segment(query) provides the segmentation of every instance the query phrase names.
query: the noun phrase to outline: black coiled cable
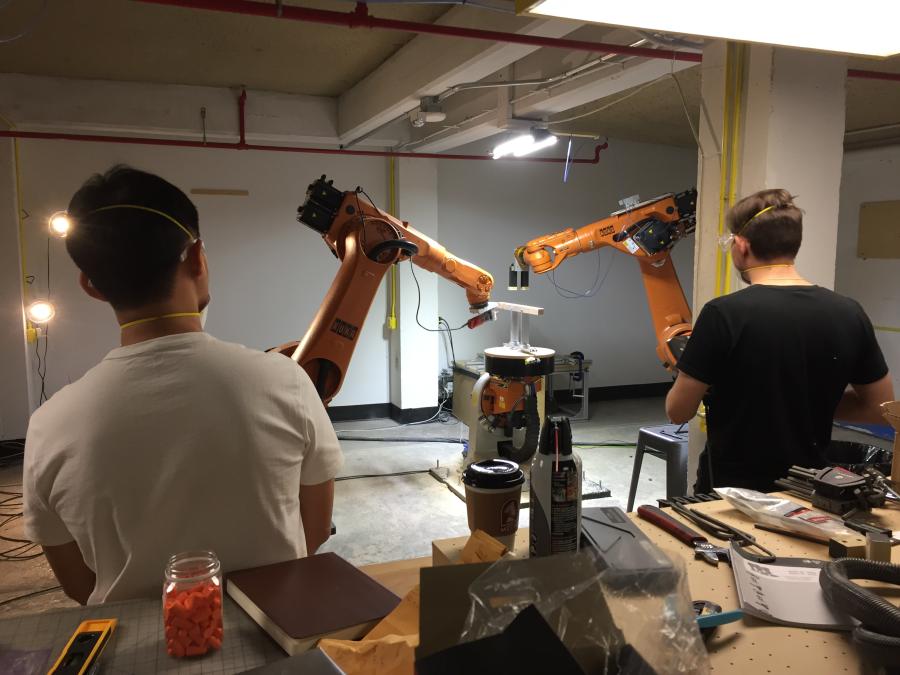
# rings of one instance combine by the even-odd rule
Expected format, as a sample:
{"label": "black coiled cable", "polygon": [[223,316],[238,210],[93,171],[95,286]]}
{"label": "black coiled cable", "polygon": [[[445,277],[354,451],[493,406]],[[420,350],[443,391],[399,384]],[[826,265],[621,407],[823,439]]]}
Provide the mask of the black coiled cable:
{"label": "black coiled cable", "polygon": [[852,558],[844,558],[826,564],[820,575],[820,584],[829,603],[860,621],[860,625],[853,632],[853,638],[863,656],[895,673],[900,666],[900,609],[871,591],[852,582],[851,579],[865,579],[900,585],[900,565]]}

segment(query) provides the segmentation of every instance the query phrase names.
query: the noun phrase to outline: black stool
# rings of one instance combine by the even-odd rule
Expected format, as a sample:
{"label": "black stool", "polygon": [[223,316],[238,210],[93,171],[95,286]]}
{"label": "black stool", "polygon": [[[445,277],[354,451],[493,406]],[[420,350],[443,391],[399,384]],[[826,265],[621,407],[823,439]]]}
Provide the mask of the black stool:
{"label": "black stool", "polygon": [[635,454],[633,470],[626,510],[632,512],[644,454],[647,453],[666,461],[666,498],[685,496],[687,491],[688,434],[687,425],[669,425],[640,428]]}

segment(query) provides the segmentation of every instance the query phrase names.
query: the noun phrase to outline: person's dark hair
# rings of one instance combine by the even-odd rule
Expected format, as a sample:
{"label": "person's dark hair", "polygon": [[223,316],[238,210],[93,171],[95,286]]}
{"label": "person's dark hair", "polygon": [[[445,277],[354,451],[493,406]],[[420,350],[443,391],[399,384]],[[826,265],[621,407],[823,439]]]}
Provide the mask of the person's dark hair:
{"label": "person's dark hair", "polygon": [[733,206],[726,216],[726,222],[730,231],[747,239],[753,253],[759,260],[766,261],[787,258],[792,259],[796,257],[802,241],[802,211],[793,202],[794,197],[785,189],[770,189],[757,192],[743,199]]}
{"label": "person's dark hair", "polygon": [[88,179],[71,199],[67,210],[74,223],[65,240],[68,253],[96,289],[104,295],[115,309],[131,309],[167,299],[172,294],[176,270],[181,256],[192,240],[181,228],[160,214],[133,208],[119,208],[97,211],[103,207],[115,205],[138,205],[167,214],[199,238],[198,214],[195,206],[181,190],[158,176],[121,165]]}

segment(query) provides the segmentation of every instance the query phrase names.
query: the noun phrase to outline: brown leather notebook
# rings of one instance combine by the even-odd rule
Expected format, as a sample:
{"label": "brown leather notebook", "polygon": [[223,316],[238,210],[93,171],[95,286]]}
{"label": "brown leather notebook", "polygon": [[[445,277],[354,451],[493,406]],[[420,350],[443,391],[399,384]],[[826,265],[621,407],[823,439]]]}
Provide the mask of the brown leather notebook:
{"label": "brown leather notebook", "polygon": [[314,647],[320,638],[359,639],[399,604],[400,599],[364,573],[334,553],[324,553],[299,559],[232,572],[226,575],[226,593],[290,655],[298,654]]}

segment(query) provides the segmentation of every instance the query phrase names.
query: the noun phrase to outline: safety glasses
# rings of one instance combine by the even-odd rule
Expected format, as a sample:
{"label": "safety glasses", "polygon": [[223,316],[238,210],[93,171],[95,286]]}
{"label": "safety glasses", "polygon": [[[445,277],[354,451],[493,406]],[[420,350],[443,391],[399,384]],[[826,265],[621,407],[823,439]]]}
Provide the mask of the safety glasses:
{"label": "safety glasses", "polygon": [[732,233],[722,235],[718,237],[718,243],[721,248],[724,252],[729,252],[734,241],[735,235]]}

